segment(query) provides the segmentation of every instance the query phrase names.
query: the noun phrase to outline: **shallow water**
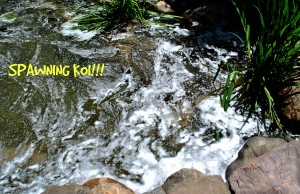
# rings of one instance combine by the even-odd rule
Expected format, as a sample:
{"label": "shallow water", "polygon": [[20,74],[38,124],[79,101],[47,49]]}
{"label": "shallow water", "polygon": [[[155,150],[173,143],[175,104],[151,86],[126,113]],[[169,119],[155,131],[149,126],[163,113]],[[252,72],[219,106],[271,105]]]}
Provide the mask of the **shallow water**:
{"label": "shallow water", "polygon": [[[25,1],[19,6],[4,11],[13,11],[17,17],[9,21],[2,19],[0,23],[0,82],[1,86],[0,97],[0,189],[1,193],[41,193],[48,184],[62,185],[72,182],[81,184],[94,177],[108,176],[124,183],[138,193],[146,192],[161,184],[172,173],[184,167],[193,167],[207,174],[218,174],[224,176],[225,168],[236,156],[244,141],[243,137],[248,137],[257,131],[257,123],[252,119],[240,130],[244,119],[232,109],[225,113],[219,105],[219,97],[211,95],[213,89],[212,80],[220,61],[237,60],[237,51],[225,49],[220,45],[230,44],[234,36],[219,29],[194,37],[189,36],[190,31],[176,27],[164,28],[157,26],[136,26],[123,33],[95,38],[86,43],[94,34],[68,29],[72,24],[68,22],[72,14],[49,3],[32,3]],[[95,64],[106,64],[102,76],[95,77],[85,76],[48,76],[44,75],[32,76],[8,76],[10,64],[28,64],[41,65],[57,64],[68,65],[72,68],[73,64],[84,66]],[[217,88],[221,86],[226,76],[222,73],[216,83]],[[216,133],[220,133],[220,141],[216,140]],[[196,52],[196,40],[199,46]]]}

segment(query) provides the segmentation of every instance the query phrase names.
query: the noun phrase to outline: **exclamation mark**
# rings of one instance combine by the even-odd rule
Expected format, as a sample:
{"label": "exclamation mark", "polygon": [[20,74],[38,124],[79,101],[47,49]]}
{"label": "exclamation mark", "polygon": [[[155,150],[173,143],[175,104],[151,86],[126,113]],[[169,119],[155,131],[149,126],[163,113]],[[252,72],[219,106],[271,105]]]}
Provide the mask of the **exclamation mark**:
{"label": "exclamation mark", "polygon": [[93,64],[92,69],[92,76],[96,76],[94,75],[95,71],[95,66],[97,65]]}
{"label": "exclamation mark", "polygon": [[99,76],[98,71],[99,73],[100,68],[100,64],[97,65],[96,76]]}
{"label": "exclamation mark", "polygon": [[104,67],[105,67],[103,63],[102,66],[100,75],[101,77],[104,71]]}

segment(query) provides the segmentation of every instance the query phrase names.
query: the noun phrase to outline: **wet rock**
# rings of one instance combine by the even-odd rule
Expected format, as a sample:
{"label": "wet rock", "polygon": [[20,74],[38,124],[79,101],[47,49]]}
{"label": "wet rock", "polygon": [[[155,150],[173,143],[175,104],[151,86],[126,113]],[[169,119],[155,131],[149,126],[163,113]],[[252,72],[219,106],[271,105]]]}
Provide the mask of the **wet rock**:
{"label": "wet rock", "polygon": [[201,193],[210,194],[230,194],[230,192],[226,185],[221,177],[222,176],[207,176],[200,172],[194,169],[186,169],[184,168],[170,176],[161,187],[159,187],[148,193],[146,194],[183,194],[181,193],[188,194],[197,194]]}
{"label": "wet rock", "polygon": [[249,162],[262,155],[268,152],[277,146],[286,143],[285,139],[277,138],[256,137],[251,137],[245,144],[238,154],[238,158],[229,165],[226,170],[226,178],[230,177],[235,170],[243,166],[248,164]]}
{"label": "wet rock", "polygon": [[300,193],[300,184],[299,180],[300,174],[300,143],[296,141],[291,141],[293,142],[285,143],[280,145],[268,152],[254,159],[248,163],[238,168],[232,173],[228,179],[228,181],[233,192],[237,194],[255,194],[270,193],[275,194],[279,193],[290,194]]}
{"label": "wet rock", "polygon": [[147,85],[151,83],[154,71],[154,52],[157,46],[155,44],[151,38],[145,38],[134,36],[130,36],[126,38],[115,43],[119,50],[118,54],[121,59],[122,64],[123,64],[127,67],[131,68],[132,74],[135,77],[142,83]]}
{"label": "wet rock", "polygon": [[280,114],[282,123],[287,131],[289,131],[296,134],[300,134],[300,128],[299,130],[300,122],[300,87],[298,86],[292,86],[287,88],[286,88],[280,93],[284,96],[283,103],[287,105],[282,109],[282,110]]}
{"label": "wet rock", "polygon": [[83,186],[90,188],[93,194],[135,194],[133,191],[121,183],[113,179],[104,177],[106,178],[98,178],[92,179],[83,184]]}
{"label": "wet rock", "polygon": [[47,187],[47,189],[41,194],[93,194],[88,187],[83,186],[76,184],[69,184],[71,185],[61,186],[55,186],[51,185]]}

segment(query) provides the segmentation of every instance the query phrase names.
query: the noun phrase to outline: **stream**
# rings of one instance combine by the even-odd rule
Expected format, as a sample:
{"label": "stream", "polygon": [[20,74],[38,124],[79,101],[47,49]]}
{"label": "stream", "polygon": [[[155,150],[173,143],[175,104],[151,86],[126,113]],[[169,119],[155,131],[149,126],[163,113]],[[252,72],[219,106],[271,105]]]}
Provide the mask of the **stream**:
{"label": "stream", "polygon": [[[73,182],[81,184],[92,178],[105,176],[113,178],[123,183],[137,193],[146,192],[162,184],[169,175],[184,167],[195,168],[208,175],[218,174],[224,177],[226,167],[237,155],[245,140],[258,131],[257,121],[251,118],[243,127],[243,117],[230,108],[226,113],[220,106],[220,99],[218,95],[212,95],[215,89],[212,82],[220,61],[239,61],[238,47],[235,36],[228,32],[222,32],[222,25],[212,32],[208,31],[196,36],[192,32],[177,25],[166,27],[155,25],[136,25],[116,34],[96,36],[94,32],[85,32],[70,29],[74,24],[70,22],[74,13],[53,3],[45,1],[0,1],[0,143],[0,193],[41,193],[49,184],[64,185]],[[45,65],[70,66],[69,76],[57,75],[34,75],[24,72],[17,76],[9,76],[11,64],[21,64],[41,67]],[[95,64],[104,64],[102,76],[79,75],[74,77],[74,63],[83,67]],[[226,80],[226,73],[222,71],[215,84],[216,88],[220,88]]]}

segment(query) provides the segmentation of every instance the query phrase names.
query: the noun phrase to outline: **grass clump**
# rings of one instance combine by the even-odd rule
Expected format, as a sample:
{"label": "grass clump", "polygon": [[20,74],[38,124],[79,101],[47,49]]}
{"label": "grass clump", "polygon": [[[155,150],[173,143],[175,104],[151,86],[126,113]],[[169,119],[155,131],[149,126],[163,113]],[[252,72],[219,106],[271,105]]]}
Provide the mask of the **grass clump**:
{"label": "grass clump", "polygon": [[[282,99],[278,94],[284,88],[295,85],[299,85],[300,75],[300,23],[299,0],[282,0],[278,1],[270,0],[258,0],[258,4],[252,6],[255,6],[260,22],[260,32],[256,37],[250,38],[251,26],[247,21],[247,16],[240,6],[236,8],[240,16],[245,33],[248,58],[242,67],[235,67],[233,71],[229,73],[223,94],[221,104],[226,111],[231,100],[235,100],[233,106],[243,114],[249,117],[256,115],[264,124],[267,117],[283,132],[284,128],[281,123],[277,113],[283,108]],[[236,87],[236,82],[238,78],[242,82],[240,87]]]}
{"label": "grass clump", "polygon": [[96,31],[99,33],[116,29],[120,29],[125,26],[130,22],[135,21],[141,23],[147,23],[145,18],[150,16],[157,17],[161,17],[167,20],[178,20],[183,18],[179,16],[167,15],[162,15],[151,10],[155,9],[156,6],[145,1],[145,0],[141,1],[137,0],[114,0],[108,1],[103,2],[98,5],[98,9],[87,10],[79,9],[75,10],[79,13],[83,14],[83,16],[79,18],[74,20],[79,25],[72,29],[76,29],[92,31]]}
{"label": "grass clump", "polygon": [[92,31],[94,30],[100,32],[120,28],[129,22],[135,20],[142,23],[146,20],[144,19],[145,9],[141,7],[141,3],[135,0],[114,0],[108,1],[100,4],[97,10],[77,10],[77,12],[84,14],[81,18],[74,20],[79,24],[74,28],[78,29]]}

